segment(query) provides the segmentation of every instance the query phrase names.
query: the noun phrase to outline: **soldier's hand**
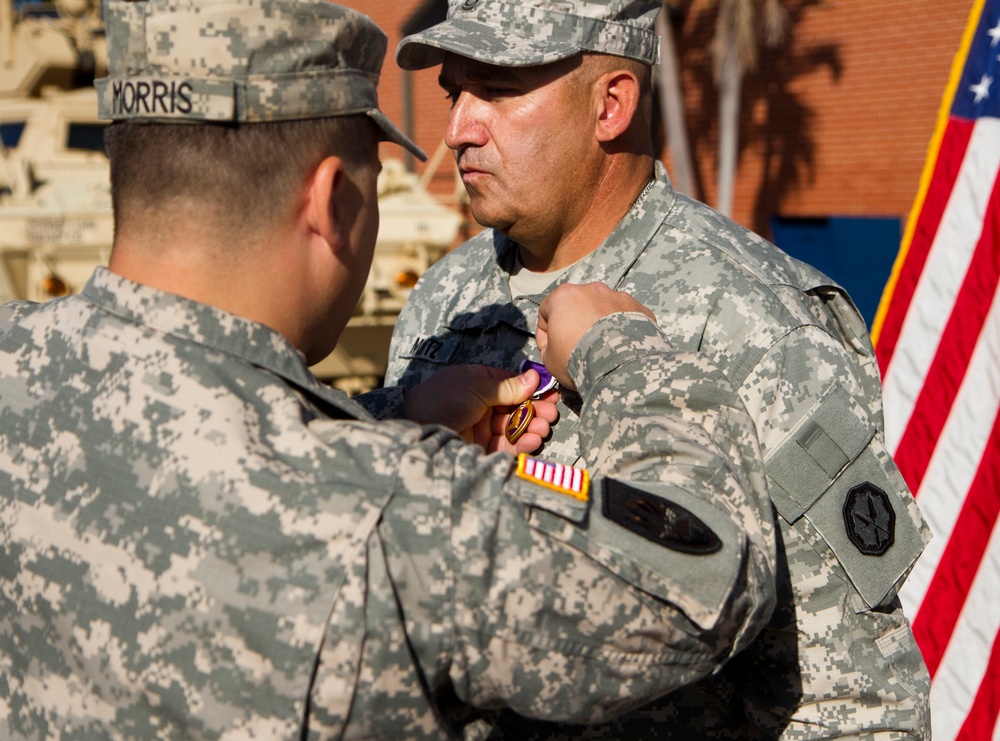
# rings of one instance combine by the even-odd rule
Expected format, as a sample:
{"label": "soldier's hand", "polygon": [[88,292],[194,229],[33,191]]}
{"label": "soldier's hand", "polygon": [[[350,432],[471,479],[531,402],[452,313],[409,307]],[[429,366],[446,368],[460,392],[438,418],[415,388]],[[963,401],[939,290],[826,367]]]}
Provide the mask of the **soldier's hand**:
{"label": "soldier's hand", "polygon": [[626,293],[613,291],[603,283],[592,283],[582,285],[568,284],[560,285],[543,300],[539,309],[536,339],[546,368],[563,386],[571,389],[576,388],[567,372],[568,361],[576,345],[587,331],[600,319],[611,314],[621,312],[639,312],[656,321],[651,311]]}
{"label": "soldier's hand", "polygon": [[475,441],[490,452],[501,451],[514,454],[535,452],[550,432],[551,426],[558,418],[557,402],[559,397],[557,389],[551,389],[536,399],[532,399],[534,415],[525,432],[513,444],[508,441],[505,432],[510,415],[516,409],[517,404],[494,406],[490,416],[481,420],[479,428],[475,432]]}
{"label": "soldier's hand", "polygon": [[530,397],[540,383],[538,373],[532,369],[517,375],[502,369],[481,365],[457,365],[444,368],[426,381],[404,392],[404,400],[409,420],[425,424],[431,423],[444,425],[458,432],[466,442],[479,444],[490,452],[501,450],[512,453],[530,453],[540,447],[543,438],[549,434],[550,424],[556,420],[557,413],[553,394],[535,402],[535,417],[529,425],[527,432],[512,445],[504,438],[503,429],[510,412],[516,405]]}

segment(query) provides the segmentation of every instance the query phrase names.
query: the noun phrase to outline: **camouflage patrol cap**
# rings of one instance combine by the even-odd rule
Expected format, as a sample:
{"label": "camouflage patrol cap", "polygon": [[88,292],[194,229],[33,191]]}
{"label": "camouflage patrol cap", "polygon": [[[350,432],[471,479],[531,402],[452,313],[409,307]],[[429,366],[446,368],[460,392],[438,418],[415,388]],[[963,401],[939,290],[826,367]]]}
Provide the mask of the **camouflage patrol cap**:
{"label": "camouflage patrol cap", "polygon": [[411,70],[427,68],[441,63],[446,51],[490,64],[517,67],[549,64],[585,50],[630,58],[652,65],[659,60],[659,43],[654,28],[655,17],[661,6],[661,0],[449,0],[448,19],[431,28],[404,38],[397,47],[396,59],[401,68]]}
{"label": "camouflage patrol cap", "polygon": [[367,16],[324,0],[108,0],[104,12],[108,42],[108,76],[96,81],[101,118],[153,122],[262,122],[366,114],[379,126],[380,138],[397,143],[424,161],[427,156],[378,109],[377,85],[387,46],[387,36]]}

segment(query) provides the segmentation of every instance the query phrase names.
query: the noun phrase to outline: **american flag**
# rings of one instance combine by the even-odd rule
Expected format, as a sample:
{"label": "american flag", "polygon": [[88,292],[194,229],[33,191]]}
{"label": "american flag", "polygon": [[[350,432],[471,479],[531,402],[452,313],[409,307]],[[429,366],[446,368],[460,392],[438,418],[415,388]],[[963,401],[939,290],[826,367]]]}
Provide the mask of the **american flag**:
{"label": "american flag", "polygon": [[901,595],[932,678],[931,701],[934,741],[1000,741],[1000,631],[1000,424],[1000,294],[1000,200],[997,177],[1000,166],[1000,0],[975,0],[944,98],[918,194],[872,332],[883,377],[887,443],[935,535],[916,566]]}

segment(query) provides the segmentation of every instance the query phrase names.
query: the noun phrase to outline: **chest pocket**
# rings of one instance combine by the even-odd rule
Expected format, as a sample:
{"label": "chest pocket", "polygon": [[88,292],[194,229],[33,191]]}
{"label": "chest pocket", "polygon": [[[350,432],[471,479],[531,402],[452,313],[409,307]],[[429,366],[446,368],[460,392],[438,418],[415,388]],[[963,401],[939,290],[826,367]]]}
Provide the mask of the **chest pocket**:
{"label": "chest pocket", "polygon": [[873,608],[894,597],[899,584],[909,571],[929,539],[929,531],[900,473],[886,451],[875,442],[875,426],[855,414],[845,389],[835,384],[808,415],[806,422],[766,461],[771,497],[780,516],[792,525],[805,517],[817,530],[864,602],[861,610]]}

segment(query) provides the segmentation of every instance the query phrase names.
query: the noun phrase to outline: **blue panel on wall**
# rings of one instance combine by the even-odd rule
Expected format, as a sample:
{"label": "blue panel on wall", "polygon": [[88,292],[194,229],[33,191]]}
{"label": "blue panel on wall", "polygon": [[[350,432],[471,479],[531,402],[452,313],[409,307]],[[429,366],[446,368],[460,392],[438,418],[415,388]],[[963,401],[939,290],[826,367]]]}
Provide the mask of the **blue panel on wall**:
{"label": "blue panel on wall", "polygon": [[3,147],[11,149],[17,146],[26,124],[23,120],[17,122],[6,122],[0,123],[0,142],[2,142]]}
{"label": "blue panel on wall", "polygon": [[771,223],[775,244],[794,257],[808,263],[825,273],[847,290],[858,307],[867,325],[871,327],[883,291],[899,248],[902,234],[902,221],[897,218],[871,217],[839,217],[807,218],[773,217]]}

